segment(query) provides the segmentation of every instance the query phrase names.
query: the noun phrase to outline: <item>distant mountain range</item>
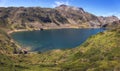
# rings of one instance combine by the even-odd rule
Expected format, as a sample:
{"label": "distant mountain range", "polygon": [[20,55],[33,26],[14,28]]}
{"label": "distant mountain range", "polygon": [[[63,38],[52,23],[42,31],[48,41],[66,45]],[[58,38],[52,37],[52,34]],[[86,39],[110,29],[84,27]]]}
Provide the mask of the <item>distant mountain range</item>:
{"label": "distant mountain range", "polygon": [[61,5],[55,8],[48,8],[32,7],[26,7],[28,8],[22,7],[10,7],[4,8],[6,7],[0,7],[0,26],[3,26],[14,30],[15,29],[25,29],[35,28],[37,29],[44,28],[48,29],[51,28],[55,29],[53,28],[95,28],[104,26],[106,24],[114,22],[112,21],[117,21],[119,20],[116,16],[102,17],[103,16],[99,17],[85,11],[84,10],[84,9],[71,6],[63,5]]}

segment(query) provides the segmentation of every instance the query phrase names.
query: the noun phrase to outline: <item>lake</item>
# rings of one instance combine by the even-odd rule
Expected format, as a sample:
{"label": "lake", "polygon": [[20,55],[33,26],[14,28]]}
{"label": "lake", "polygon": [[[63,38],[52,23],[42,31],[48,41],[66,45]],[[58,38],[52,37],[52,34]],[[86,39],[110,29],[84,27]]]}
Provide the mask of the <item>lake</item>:
{"label": "lake", "polygon": [[50,50],[55,49],[63,49],[74,48],[80,45],[88,38],[92,35],[97,34],[99,32],[105,31],[103,29],[99,28],[97,29],[57,29],[51,30],[35,31],[30,31],[20,32],[12,33],[11,35],[14,40],[20,45],[24,48],[28,48],[32,50],[30,51],[41,51],[41,52]]}

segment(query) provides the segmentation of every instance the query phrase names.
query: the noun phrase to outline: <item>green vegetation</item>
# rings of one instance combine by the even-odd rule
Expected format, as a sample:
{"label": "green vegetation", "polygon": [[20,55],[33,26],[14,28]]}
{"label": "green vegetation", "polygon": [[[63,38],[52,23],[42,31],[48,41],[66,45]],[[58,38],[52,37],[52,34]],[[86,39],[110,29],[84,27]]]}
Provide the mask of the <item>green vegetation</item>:
{"label": "green vegetation", "polygon": [[[38,53],[20,54],[13,54],[11,53],[7,54],[4,52],[0,51],[1,52],[0,57],[0,69],[3,71],[119,71],[120,69],[120,36],[119,29],[113,29],[112,31],[102,32],[89,38],[84,44],[73,49],[63,50],[56,50],[50,51],[43,53]],[[1,49],[3,44],[5,48],[6,46],[6,49],[10,48],[9,50],[6,50],[6,52],[13,51],[12,48],[16,46],[10,46],[11,44],[6,43],[6,45],[5,45],[2,43],[0,43],[1,45],[0,47]]]}
{"label": "green vegetation", "polygon": [[0,70],[5,71],[14,71],[15,67],[14,69],[14,63],[10,56],[12,56],[14,51],[15,51],[17,47],[15,43],[9,41],[12,40],[10,38],[6,33],[6,31],[5,33],[3,29],[0,29]]}
{"label": "green vegetation", "polygon": [[[53,27],[54,27],[65,24],[72,24],[74,25],[75,23],[83,25],[83,28],[86,24],[86,27],[90,27],[89,24],[92,27],[96,26],[100,27],[102,25],[101,22],[105,22],[103,20],[99,20],[98,17],[86,12],[81,8],[79,8],[79,11],[73,10],[74,7],[70,7],[69,11],[64,8],[68,9],[68,6],[63,5],[54,9],[47,8],[33,7],[26,8],[22,7],[16,8],[18,7],[11,7],[5,8],[1,7],[0,10],[0,71],[120,71],[120,29],[119,27],[120,21],[114,21],[112,24],[111,21],[106,21],[110,23],[108,24],[103,25],[103,27],[107,27],[113,30],[105,32],[103,32],[96,35],[92,36],[83,44],[82,45],[72,49],[60,50],[54,50],[42,53],[41,52],[35,53],[34,52],[26,54],[23,53],[19,50],[18,46],[11,38],[6,32],[9,30],[22,29],[37,29],[42,27],[46,27],[45,25],[49,26],[50,23],[54,23]],[[114,28],[114,27],[118,27],[118,28]],[[118,20],[117,18],[114,19]]]}

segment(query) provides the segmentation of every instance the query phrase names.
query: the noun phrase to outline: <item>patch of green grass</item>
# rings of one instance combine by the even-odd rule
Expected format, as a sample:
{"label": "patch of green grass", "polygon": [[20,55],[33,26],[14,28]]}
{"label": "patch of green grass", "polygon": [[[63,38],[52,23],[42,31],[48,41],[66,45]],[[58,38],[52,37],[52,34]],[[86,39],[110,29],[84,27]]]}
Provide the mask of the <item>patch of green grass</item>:
{"label": "patch of green grass", "polygon": [[[0,63],[1,61],[0,69],[6,69],[2,71],[10,71],[14,70],[19,71],[119,71],[120,69],[120,37],[120,33],[116,31],[106,31],[108,32],[100,33],[91,37],[84,43],[82,45],[72,49],[62,50],[54,50],[42,53],[38,53],[22,54],[8,54],[6,55],[5,56],[6,52],[13,51],[11,48],[12,47],[16,47],[12,45],[11,44],[8,40],[2,39],[3,41],[4,42],[0,43],[2,50],[4,47],[5,52],[2,52],[1,50],[0,52],[5,54],[0,55]],[[8,43],[5,43],[6,42]],[[6,45],[3,45],[4,44]],[[10,70],[11,69],[13,70]]]}

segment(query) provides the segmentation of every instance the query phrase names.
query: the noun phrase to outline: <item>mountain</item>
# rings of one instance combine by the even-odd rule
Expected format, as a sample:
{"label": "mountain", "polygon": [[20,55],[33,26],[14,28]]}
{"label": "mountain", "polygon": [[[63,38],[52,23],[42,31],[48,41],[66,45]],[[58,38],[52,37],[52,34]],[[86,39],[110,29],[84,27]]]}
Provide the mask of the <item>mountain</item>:
{"label": "mountain", "polygon": [[84,11],[82,8],[72,7],[74,6],[59,5],[61,6],[54,8],[57,10],[61,13],[61,15],[65,17],[66,18],[68,18],[66,19],[70,22],[68,23],[74,24],[87,25],[89,27],[100,27],[100,23],[101,24],[97,17],[97,16],[94,15]]}
{"label": "mountain", "polygon": [[102,16],[98,17],[98,18],[102,24],[103,27],[104,25],[104,27],[108,25],[111,25],[109,24],[115,21],[118,21],[119,19],[119,18],[115,16],[111,16],[105,17]]}
{"label": "mountain", "polygon": [[33,7],[10,7],[4,8],[6,7],[0,7],[0,26],[6,27],[10,29],[23,29],[38,28],[36,29],[45,28],[54,28],[52,29],[57,28],[87,28],[96,27],[100,27],[101,23],[101,21],[97,18],[98,17],[94,15],[84,11],[82,8],[79,8],[71,6],[63,5],[61,5],[55,8],[49,8]]}
{"label": "mountain", "polygon": [[6,26],[11,29],[24,29],[28,28],[26,29],[31,28],[40,28],[44,26],[49,27],[49,25],[51,26],[55,26],[55,27],[59,25],[60,21],[62,24],[67,23],[67,19],[61,16],[57,10],[48,8],[32,7],[27,8],[21,7],[16,8],[18,7],[9,7],[7,8],[0,8],[0,22],[2,26]]}
{"label": "mountain", "polygon": [[111,29],[115,29],[120,27],[120,20],[116,21],[112,21],[114,22],[110,23],[103,26],[106,26],[106,28]]}
{"label": "mountain", "polygon": [[84,10],[84,9],[76,7],[64,5],[61,5],[55,8],[49,8],[33,7],[10,7],[4,8],[6,7],[0,7],[0,26],[6,27],[10,29],[32,29],[30,28],[35,29],[39,29],[43,28],[47,29],[52,28],[52,29],[57,28],[88,28],[101,27],[102,23],[106,23],[111,22],[117,20],[118,20],[118,18],[114,16],[112,17],[98,17],[92,14],[85,11]]}

